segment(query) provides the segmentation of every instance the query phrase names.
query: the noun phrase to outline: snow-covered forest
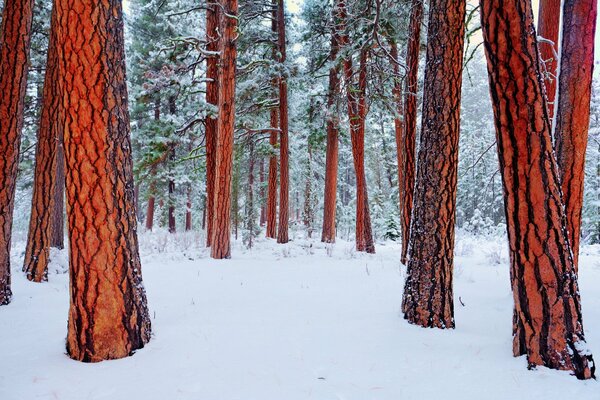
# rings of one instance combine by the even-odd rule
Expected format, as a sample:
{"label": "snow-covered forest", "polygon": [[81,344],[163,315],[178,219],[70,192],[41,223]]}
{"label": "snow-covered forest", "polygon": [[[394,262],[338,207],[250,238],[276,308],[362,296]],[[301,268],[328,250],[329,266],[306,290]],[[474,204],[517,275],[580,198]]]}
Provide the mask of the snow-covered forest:
{"label": "snow-covered forest", "polygon": [[413,399],[600,398],[593,355],[600,347],[600,75],[594,70],[597,0],[428,0],[220,0],[212,3],[195,0],[0,0],[0,303],[0,399]]}

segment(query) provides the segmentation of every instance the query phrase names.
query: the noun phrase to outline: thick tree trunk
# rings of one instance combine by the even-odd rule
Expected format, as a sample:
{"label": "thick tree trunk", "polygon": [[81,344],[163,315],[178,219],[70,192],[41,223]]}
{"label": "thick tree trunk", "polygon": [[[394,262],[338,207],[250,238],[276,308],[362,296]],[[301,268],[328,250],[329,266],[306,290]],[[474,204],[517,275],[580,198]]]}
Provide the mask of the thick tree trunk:
{"label": "thick tree trunk", "polygon": [[590,107],[594,53],[594,43],[596,26],[597,0],[565,0],[563,8],[563,31],[562,36],[558,102],[556,115],[555,144],[567,221],[567,229],[577,271],[578,263],[585,170],[585,158],[590,118]]}
{"label": "thick tree trunk", "polygon": [[[288,109],[287,76],[282,72],[279,78],[279,116],[280,138],[280,166],[279,170],[280,176],[279,205],[279,220],[277,240],[278,243],[287,243],[289,240],[288,224],[289,220],[289,159],[288,126]],[[279,48],[279,63],[283,66],[286,61],[286,43],[284,1],[278,0],[277,19],[278,42]]]}
{"label": "thick tree trunk", "polygon": [[503,182],[510,255],[512,288],[515,303],[513,349],[515,356],[526,354],[529,366],[542,365],[550,368],[573,371],[578,378],[585,379],[593,376],[594,370],[592,357],[586,347],[583,329],[578,283],[567,235],[557,167],[553,154],[550,123],[544,91],[530,0],[506,0],[502,2],[481,0],[481,15],[496,128],[500,169]]}
{"label": "thick tree trunk", "polygon": [[539,0],[537,35],[545,39],[537,44],[542,58],[544,77],[545,91],[548,102],[548,106],[549,116],[551,120],[554,118],[555,100],[558,77],[558,60],[559,36],[561,8],[561,0]]}
{"label": "thick tree trunk", "polygon": [[[327,243],[334,243],[336,236],[336,219],[338,160],[338,136],[339,122],[337,105],[337,97],[340,89],[339,74],[339,67],[337,63],[329,69],[329,82],[327,98],[327,134],[326,155],[325,178],[324,201],[322,236],[321,241]],[[339,50],[338,37],[337,31],[338,26],[334,25],[332,29],[331,48],[330,47],[329,61],[335,64]],[[336,20],[336,10],[331,18]]]}
{"label": "thick tree trunk", "polygon": [[465,29],[465,0],[432,0],[430,4],[421,137],[419,149],[415,193],[408,252],[407,275],[402,306],[405,318],[411,323],[425,327],[454,328],[453,287],[453,257],[454,247],[459,134],[463,52]]}
{"label": "thick tree trunk", "polygon": [[67,352],[72,359],[88,362],[93,362],[124,357],[143,347],[150,339],[150,323],[141,273],[133,194],[133,180],[126,79],[122,11],[120,0],[93,1],[89,0],[57,0],[57,57],[59,61],[59,89],[62,94],[61,112],[64,116],[64,141],[65,151],[69,232],[70,298],[67,344]]}
{"label": "thick tree trunk", "polygon": [[230,219],[231,213],[231,199],[233,156],[233,145],[235,122],[235,94],[236,50],[236,41],[238,33],[237,15],[238,5],[237,0],[221,0],[219,4],[222,8],[220,23],[220,41],[221,59],[219,69],[219,99],[218,132],[216,151],[215,185],[213,219],[213,228],[211,244],[211,257],[217,259],[230,258],[231,223]]}
{"label": "thick tree trunk", "polygon": [[[216,107],[219,105],[219,68],[218,70],[219,56],[215,53],[219,51],[219,27],[221,16],[221,9],[219,4],[216,2],[208,5],[206,12],[207,22],[206,20],[207,51],[213,52],[213,56],[207,57],[207,68],[206,75],[208,80],[206,86],[206,102]],[[206,143],[206,197],[207,201],[206,208],[206,217],[207,247],[210,247],[213,233],[213,228],[215,189],[216,159],[216,155],[218,124],[217,116],[213,114],[209,114],[206,119],[205,141]]]}
{"label": "thick tree trunk", "polygon": [[[56,10],[53,11],[44,83],[42,106],[36,148],[34,182],[32,201],[32,207],[26,251],[24,261],[23,270],[29,280],[37,282],[47,281],[48,265],[54,230],[54,214],[58,211],[55,204],[59,186],[64,188],[64,175],[61,183],[58,179],[57,172],[60,164],[65,162],[57,156],[62,132],[59,121],[59,111],[60,99],[58,91],[58,68],[56,54]],[[59,210],[62,218],[62,209]]]}
{"label": "thick tree trunk", "polygon": [[10,303],[12,295],[11,288],[10,261],[11,235],[15,191],[19,154],[20,139],[23,123],[24,102],[27,84],[27,75],[34,0],[14,0],[4,2],[0,36],[0,189],[0,306]]}
{"label": "thick tree trunk", "polygon": [[400,174],[401,181],[400,188],[402,246],[401,262],[406,265],[406,261],[409,242],[415,178],[415,163],[416,143],[418,75],[421,29],[423,17],[423,0],[412,0],[406,60],[407,71],[405,81],[404,116],[404,125],[401,155],[402,167]]}

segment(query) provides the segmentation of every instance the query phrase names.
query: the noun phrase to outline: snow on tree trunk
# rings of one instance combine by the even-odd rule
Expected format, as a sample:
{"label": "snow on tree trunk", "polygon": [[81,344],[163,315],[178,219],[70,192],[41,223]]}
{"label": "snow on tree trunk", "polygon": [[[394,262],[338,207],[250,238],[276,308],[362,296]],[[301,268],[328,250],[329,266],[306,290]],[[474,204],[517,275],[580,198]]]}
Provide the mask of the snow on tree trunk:
{"label": "snow on tree trunk", "polygon": [[561,0],[539,0],[537,35],[544,39],[538,43],[545,80],[544,78],[545,91],[550,121],[554,118],[555,100],[558,76],[558,68],[559,28],[561,9]]}
{"label": "snow on tree trunk", "polygon": [[[287,77],[285,72],[281,71],[279,78],[279,116],[280,138],[280,166],[279,170],[280,176],[279,201],[279,221],[277,239],[278,243],[287,243],[289,239],[288,225],[289,221],[289,149],[288,126],[288,100]],[[284,1],[278,0],[277,17],[278,47],[278,60],[282,69],[286,61],[286,43]]]}

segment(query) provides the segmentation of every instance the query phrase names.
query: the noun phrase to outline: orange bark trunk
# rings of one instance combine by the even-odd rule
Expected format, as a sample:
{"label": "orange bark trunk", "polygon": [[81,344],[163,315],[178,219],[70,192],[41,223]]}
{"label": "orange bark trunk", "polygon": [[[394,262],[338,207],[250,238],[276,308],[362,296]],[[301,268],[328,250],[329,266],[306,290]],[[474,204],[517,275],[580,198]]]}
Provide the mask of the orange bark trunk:
{"label": "orange bark trunk", "polygon": [[537,46],[530,0],[495,1],[481,0],[481,14],[490,81],[490,90],[494,112],[501,174],[503,182],[511,268],[511,280],[515,306],[513,333],[513,351],[515,356],[526,354],[529,366],[542,365],[550,368],[573,371],[579,379],[592,378],[594,371],[592,355],[586,348],[582,320],[578,283],[567,235],[557,167],[552,148],[550,120],[544,94],[543,78],[540,72],[541,62]]}
{"label": "orange bark trunk", "polygon": [[399,185],[400,189],[402,246],[401,261],[405,265],[409,243],[415,179],[415,164],[416,142],[418,74],[421,30],[423,15],[423,0],[414,0],[412,4],[406,60],[407,72],[405,80],[404,119],[404,127],[401,154],[402,167],[399,175],[402,181]]}
{"label": "orange bark trunk", "polygon": [[11,232],[14,207],[14,200],[19,154],[20,139],[23,123],[24,104],[27,82],[27,69],[28,68],[34,0],[13,0],[4,2],[0,38],[0,215],[0,306],[10,303],[12,295],[11,287],[10,264]]}
{"label": "orange bark trunk", "polygon": [[219,100],[218,131],[216,151],[215,190],[214,194],[213,229],[211,243],[211,257],[217,259],[230,258],[231,254],[230,246],[231,234],[231,200],[235,111],[236,41],[238,33],[237,14],[238,7],[237,0],[221,0],[219,4],[222,10],[220,21],[220,30],[221,36],[220,41],[221,57],[219,69]]}
{"label": "orange bark trunk", "polygon": [[150,338],[150,323],[142,279],[137,237],[127,95],[123,29],[123,16],[120,0],[93,1],[89,0],[57,0],[57,58],[59,62],[59,89],[62,94],[61,115],[63,119],[67,189],[70,279],[70,300],[67,341],[67,352],[71,358],[86,362],[94,362],[128,356],[145,345]]}
{"label": "orange bark trunk", "polygon": [[559,83],[559,95],[557,107],[555,135],[555,146],[566,214],[569,239],[573,252],[575,269],[578,265],[585,170],[585,162],[590,116],[590,107],[594,52],[594,42],[596,26],[597,0],[564,0],[563,29],[561,49],[561,61]]}
{"label": "orange bark trunk", "polygon": [[[214,201],[215,183],[217,138],[218,122],[215,115],[209,114],[206,119],[206,128],[205,132],[206,148],[206,216],[207,247],[211,246],[213,230]],[[207,21],[206,20],[207,51],[214,52],[219,52],[219,26],[221,15],[221,9],[218,3],[208,5],[206,13]],[[206,85],[206,100],[208,104],[218,106],[219,98],[219,74],[218,67],[219,57],[216,55],[211,55],[207,60],[207,68],[206,75],[209,80]]]}
{"label": "orange bark trunk", "polygon": [[411,323],[425,327],[454,328],[453,285],[453,262],[455,227],[457,174],[464,36],[465,32],[465,0],[432,0],[430,4],[421,136],[418,158],[414,203],[408,252],[407,275],[402,306],[405,318]]}
{"label": "orange bark trunk", "polygon": [[[559,27],[561,11],[561,0],[539,0],[537,35],[545,39],[538,44],[539,50],[542,58],[543,70],[545,77],[544,81],[548,107],[549,116],[552,121],[554,117],[556,91],[558,78],[558,61],[557,57],[559,44]],[[546,42],[547,40],[553,43]]]}
{"label": "orange bark trunk", "polygon": [[[287,76],[281,75],[279,78],[279,116],[280,138],[280,164],[279,171],[280,175],[279,206],[279,220],[277,240],[278,243],[287,243],[289,240],[288,223],[289,225],[289,154],[288,121],[288,109]],[[285,64],[286,60],[286,42],[285,23],[284,4],[283,0],[278,0],[277,23],[279,54],[279,60],[280,64]]]}
{"label": "orange bark trunk", "polygon": [[[37,282],[47,281],[48,265],[55,223],[54,214],[58,211],[56,206],[57,196],[63,196],[59,188],[64,188],[64,175],[61,182],[57,173],[60,163],[64,163],[63,159],[58,157],[59,147],[61,140],[62,132],[59,120],[59,111],[60,99],[58,89],[58,68],[56,54],[56,9],[52,13],[50,35],[44,84],[42,106],[36,148],[34,182],[31,213],[28,238],[23,270],[26,274],[27,279]],[[62,207],[60,213],[62,218]]]}
{"label": "orange bark trunk", "polygon": [[[278,172],[277,157],[273,154],[269,159],[267,198],[266,215],[266,237],[276,239],[277,235],[277,176]],[[277,107],[270,110],[270,127],[273,129],[279,129],[279,115]],[[273,33],[277,34],[277,0],[273,0],[273,5],[274,9],[272,17],[271,29]],[[270,134],[270,145],[275,148],[278,142],[278,131],[272,130]],[[277,46],[273,46],[273,60],[277,59]],[[277,80],[273,78],[272,86],[277,87]]]}

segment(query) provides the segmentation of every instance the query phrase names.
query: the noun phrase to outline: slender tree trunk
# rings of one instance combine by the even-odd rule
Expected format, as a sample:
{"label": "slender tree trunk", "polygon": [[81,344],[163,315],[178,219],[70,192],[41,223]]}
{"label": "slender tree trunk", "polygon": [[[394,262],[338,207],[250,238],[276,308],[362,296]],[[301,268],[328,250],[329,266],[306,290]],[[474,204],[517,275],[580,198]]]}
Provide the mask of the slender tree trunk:
{"label": "slender tree trunk", "polygon": [[401,262],[406,265],[408,248],[409,243],[415,179],[415,162],[416,144],[418,75],[421,29],[423,18],[423,0],[412,0],[406,60],[407,71],[405,80],[404,118],[404,125],[401,155],[402,167],[400,174],[402,180],[400,192],[402,245]]}
{"label": "slender tree trunk", "polygon": [[575,270],[577,271],[578,263],[585,170],[585,158],[590,118],[590,107],[594,53],[594,43],[596,26],[597,0],[565,0],[564,4],[559,85],[559,94],[556,117],[555,144],[567,221],[567,228],[574,259]]}
{"label": "slender tree trunk", "polygon": [[559,44],[559,27],[561,11],[561,0],[539,0],[537,35],[545,39],[537,44],[542,58],[541,61],[544,67],[543,71],[545,76],[544,82],[550,120],[554,119],[555,100],[558,77],[558,61],[557,57]]}
{"label": "slender tree trunk", "polygon": [[[153,230],[154,217],[156,198],[155,199],[156,191],[156,184],[155,179],[156,169],[156,165],[152,165],[150,168],[150,174],[149,195],[146,214],[145,227],[148,232]],[[160,111],[161,103],[159,94],[157,94],[155,98],[154,113],[154,121],[160,121]]]}
{"label": "slender tree trunk", "polygon": [[407,271],[402,308],[406,319],[411,323],[425,327],[454,328],[453,287],[453,262],[455,226],[457,176],[463,53],[465,29],[465,0],[432,0],[430,4],[421,137],[419,149],[414,202],[409,243]]}
{"label": "slender tree trunk", "polygon": [[260,193],[259,191],[260,199],[260,215],[259,224],[262,228],[266,223],[266,214],[265,201],[264,203],[265,197],[265,188],[264,186],[265,180],[264,159],[261,159],[259,166],[259,175]]}
{"label": "slender tree trunk", "polygon": [[[266,238],[277,238],[277,176],[278,172],[277,159],[276,155],[272,155],[269,159],[268,184],[267,196],[266,219],[267,226],[266,231]],[[279,116],[278,109],[274,107],[270,111],[270,125],[272,129],[279,129]],[[272,0],[274,9],[271,22],[272,33],[277,34],[277,17],[278,0]],[[274,150],[277,145],[278,141],[278,131],[272,130],[270,134],[270,144]],[[273,46],[273,60],[277,60],[277,46]],[[273,87],[277,87],[277,80],[273,79]]]}
{"label": "slender tree trunk", "polygon": [[[59,136],[63,135],[59,122],[59,109],[60,97],[57,89],[58,75],[58,68],[56,56],[56,10],[53,10],[45,76],[41,114],[37,138],[32,206],[26,252],[24,260],[23,270],[29,280],[37,282],[47,281],[48,265],[54,229],[54,215],[57,210],[56,203],[57,187],[64,187],[64,175],[62,182],[58,181],[57,171],[59,163],[64,163],[58,158]],[[62,218],[62,208],[60,212]]]}
{"label": "slender tree trunk", "polygon": [[253,138],[250,138],[248,146],[249,155],[248,178],[248,183],[246,203],[246,228],[248,232],[248,236],[247,243],[248,248],[252,248],[253,244],[255,216],[254,211],[254,175],[255,163],[254,142]]}
{"label": "slender tree trunk", "polygon": [[[176,233],[175,205],[176,201],[175,196],[175,184],[174,177],[170,176],[168,184],[168,198],[169,196],[168,205],[169,203],[168,211],[168,229],[169,233]],[[171,175],[173,172],[172,167],[176,159],[176,145],[173,141],[169,146],[169,158],[171,162],[170,164],[171,170]],[[169,111],[170,115],[175,116],[176,112],[176,100],[174,96],[170,96],[168,100],[169,100]]]}
{"label": "slender tree trunk", "polygon": [[185,231],[188,232],[192,230],[192,201],[191,197],[192,189],[190,185],[187,190],[186,212],[185,213]]}
{"label": "slender tree trunk", "polygon": [[[288,104],[287,81],[287,77],[283,71],[279,78],[279,115],[280,137],[280,171],[279,212],[279,220],[277,240],[278,243],[286,243],[289,241],[288,232],[289,210],[289,154],[288,131]],[[286,63],[286,43],[284,1],[278,0],[277,24],[279,51],[279,61],[282,66]]]}
{"label": "slender tree trunk", "polygon": [[[339,74],[339,66],[337,63],[329,69],[329,82],[327,100],[327,134],[326,155],[325,178],[323,222],[322,235],[321,242],[330,243],[334,243],[336,236],[337,174],[338,176],[338,139],[339,119],[337,114],[338,110],[336,106],[337,102],[337,97],[340,89]],[[331,46],[330,50],[329,59],[330,63],[335,63],[339,52],[338,35],[337,31],[339,27],[335,24],[332,30]],[[336,10],[331,18],[336,20]]]}
{"label": "slender tree trunk", "polygon": [[513,346],[514,356],[526,354],[529,366],[542,365],[550,368],[573,371],[579,379],[592,378],[594,371],[592,356],[587,349],[584,336],[578,284],[566,230],[557,166],[553,153],[550,122],[544,91],[530,0],[506,0],[502,2],[481,0],[481,15],[496,128],[500,169],[503,182],[511,267],[511,280],[515,305]]}
{"label": "slender tree trunk", "polygon": [[219,69],[219,99],[218,132],[216,152],[216,163],[213,220],[213,236],[211,242],[211,257],[217,259],[230,258],[231,254],[230,246],[231,234],[231,200],[233,156],[233,145],[235,122],[235,94],[236,50],[236,40],[238,33],[237,15],[238,5],[237,0],[221,0],[222,11],[220,22],[220,30],[221,36],[220,40],[221,58]]}
{"label": "slender tree trunk", "polygon": [[[394,121],[396,149],[398,176],[399,206],[400,215],[402,220],[402,201],[404,166],[403,158],[404,128],[403,115],[404,109],[403,105],[402,84],[400,73],[398,48],[396,40],[392,38],[388,39],[390,46],[390,54],[393,59],[392,63],[392,68],[394,76],[394,85],[392,91],[396,107]],[[383,119],[381,119],[382,129],[383,132]]]}
{"label": "slender tree trunk", "polygon": [[[216,107],[219,105],[219,56],[215,54],[219,51],[219,26],[221,17],[221,13],[220,3],[215,2],[208,5],[206,13],[207,21],[206,20],[207,51],[213,52],[213,56],[207,57],[207,68],[206,75],[208,80],[206,86],[206,102]],[[206,217],[207,247],[210,247],[213,235],[213,229],[215,189],[216,159],[218,124],[217,115],[210,112],[206,119],[206,128],[205,132],[206,146],[206,196],[207,200],[206,209]]]}
{"label": "slender tree trunk", "polygon": [[34,0],[13,0],[4,2],[0,35],[0,190],[0,306],[10,303],[12,295],[11,286],[10,263],[11,234],[14,205],[15,188],[19,155],[20,138],[24,119],[24,104],[27,85],[27,75]]}
{"label": "slender tree trunk", "polygon": [[59,90],[63,93],[61,111],[64,115],[64,142],[65,150],[69,231],[70,302],[67,342],[67,352],[72,359],[89,362],[126,357],[142,347],[149,341],[151,332],[145,292],[142,281],[133,198],[133,181],[125,63],[122,8],[120,0],[108,0],[101,2],[74,0],[57,0],[57,57],[59,61]]}

